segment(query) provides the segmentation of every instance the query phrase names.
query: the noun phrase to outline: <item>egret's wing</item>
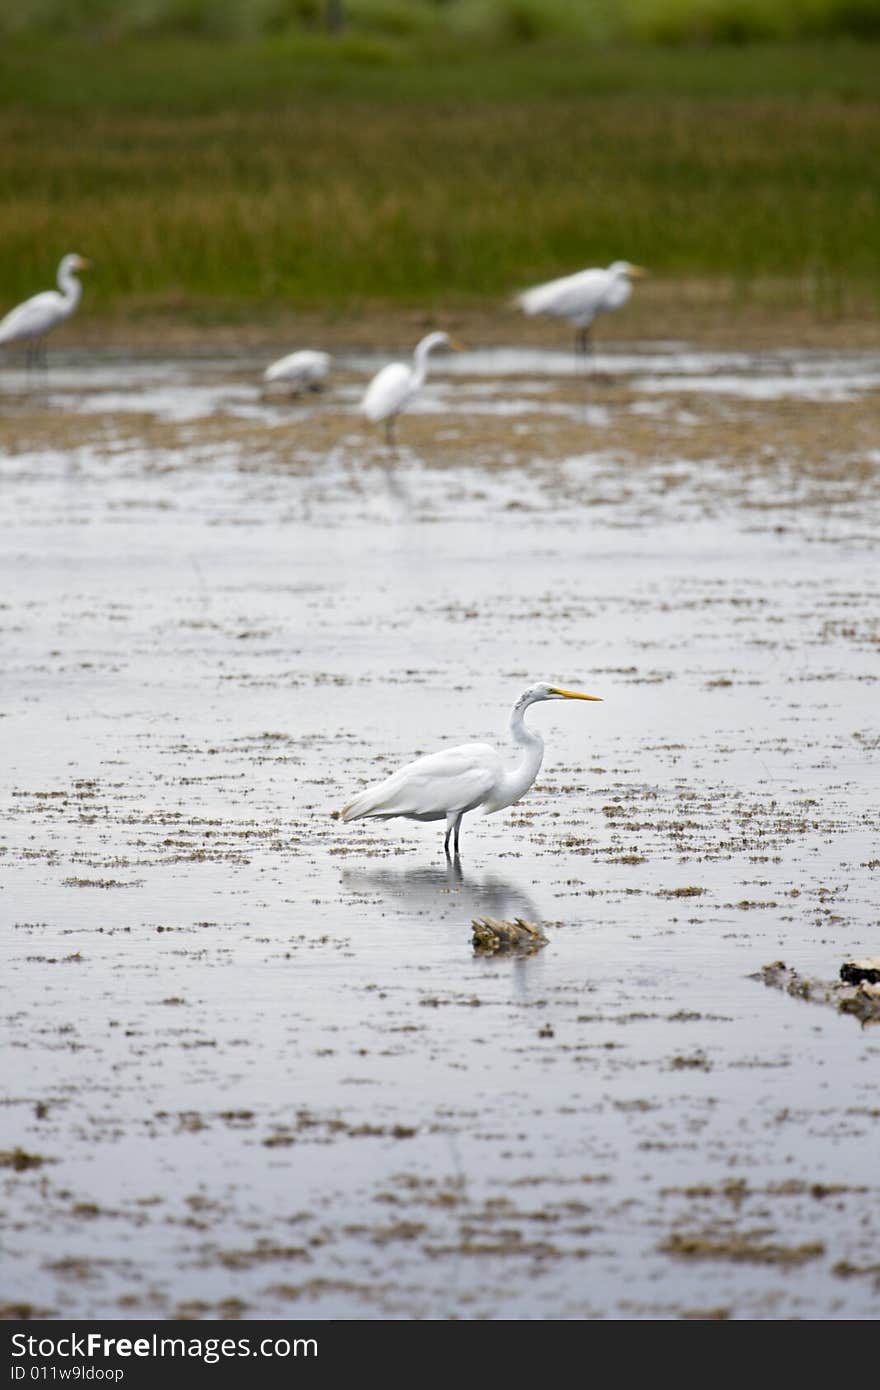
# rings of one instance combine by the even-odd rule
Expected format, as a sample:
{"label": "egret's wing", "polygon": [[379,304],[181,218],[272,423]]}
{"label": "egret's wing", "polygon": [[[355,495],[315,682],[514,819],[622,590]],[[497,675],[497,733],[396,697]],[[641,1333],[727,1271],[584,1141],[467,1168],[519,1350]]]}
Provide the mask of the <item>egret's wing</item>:
{"label": "egret's wing", "polygon": [[10,342],[20,338],[40,337],[65,317],[65,303],[62,296],[56,291],[51,290],[37,294],[11,310],[0,322],[0,343]]}
{"label": "egret's wing", "polygon": [[480,803],[496,784],[502,770],[501,758],[495,749],[485,744],[467,744],[422,757],[398,770],[382,782],[369,787],[344,808],[341,814],[342,820],[352,820],[367,816],[386,818],[405,816],[417,818],[441,818],[449,813],[473,808]]}
{"label": "egret's wing", "polygon": [[608,276],[606,271],[599,269],[590,269],[525,290],[517,298],[518,305],[529,315],[544,313],[566,318],[591,317],[596,311],[607,288]]}
{"label": "egret's wing", "polygon": [[632,284],[627,275],[618,274],[616,275],[608,275],[607,284],[597,308],[600,311],[605,312],[617,309],[627,302],[632,292]]}
{"label": "egret's wing", "polygon": [[369,384],[362,401],[361,410],[371,421],[375,422],[399,411],[405,403],[410,392],[412,375],[412,369],[404,363],[391,363],[382,368]]}
{"label": "egret's wing", "polygon": [[325,375],[331,365],[331,356],[328,352],[313,350],[304,350],[301,355],[305,367],[312,378]]}
{"label": "egret's wing", "polygon": [[299,380],[307,382],[318,380],[326,374],[330,363],[330,355],[324,352],[309,350],[302,350],[287,355],[271,364],[264,372],[264,379],[268,381],[283,380]]}
{"label": "egret's wing", "polygon": [[264,374],[264,379],[268,381],[283,380],[291,377],[298,378],[301,372],[300,353],[291,353],[275,361],[266,368]]}

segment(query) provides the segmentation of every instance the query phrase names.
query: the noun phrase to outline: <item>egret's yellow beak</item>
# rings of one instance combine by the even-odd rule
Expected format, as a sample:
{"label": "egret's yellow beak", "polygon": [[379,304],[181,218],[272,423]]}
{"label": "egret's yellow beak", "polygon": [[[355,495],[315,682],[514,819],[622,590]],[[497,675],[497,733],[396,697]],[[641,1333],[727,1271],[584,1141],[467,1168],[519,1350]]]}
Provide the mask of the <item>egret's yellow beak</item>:
{"label": "egret's yellow beak", "polygon": [[466,351],[465,346],[456,339],[449,337],[447,346],[454,351]]}
{"label": "egret's yellow beak", "polygon": [[602,697],[597,697],[592,695],[575,692],[561,688],[551,687],[551,693],[564,698],[576,699],[590,701],[602,702]]}
{"label": "egret's yellow beak", "polygon": [[648,270],[640,266],[634,265],[630,265],[627,273],[630,278],[643,278],[649,274]]}
{"label": "egret's yellow beak", "polygon": [[75,268],[79,271],[83,271],[92,268],[92,262],[87,259],[82,257],[78,257]]}

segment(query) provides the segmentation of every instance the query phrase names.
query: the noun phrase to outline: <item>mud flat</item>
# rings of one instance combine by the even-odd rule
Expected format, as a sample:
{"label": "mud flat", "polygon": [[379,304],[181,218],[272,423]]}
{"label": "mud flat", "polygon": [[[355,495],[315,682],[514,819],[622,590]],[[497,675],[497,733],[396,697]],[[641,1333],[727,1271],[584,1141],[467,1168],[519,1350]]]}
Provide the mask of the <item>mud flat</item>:
{"label": "mud flat", "polygon": [[[876,1318],[880,1031],[750,979],[768,960],[790,961],[804,977],[833,978],[842,959],[877,955],[878,568],[880,355],[869,352],[697,352],[675,343],[607,349],[588,378],[562,352],[486,348],[440,364],[392,456],[356,416],[356,400],[381,354],[343,353],[321,398],[260,401],[260,354],[208,358],[59,352],[46,382],[0,370],[3,829],[0,896],[7,1061],[0,1114],[3,1237],[17,1257],[0,1294],[6,1316],[466,1318]],[[360,784],[447,740],[503,737],[509,704],[534,679],[551,679],[604,696],[604,704],[533,709],[548,750],[536,788],[512,812],[464,822],[461,871],[445,867],[438,826],[342,824],[331,815]],[[549,942],[531,956],[474,954],[474,918],[534,922]]]}

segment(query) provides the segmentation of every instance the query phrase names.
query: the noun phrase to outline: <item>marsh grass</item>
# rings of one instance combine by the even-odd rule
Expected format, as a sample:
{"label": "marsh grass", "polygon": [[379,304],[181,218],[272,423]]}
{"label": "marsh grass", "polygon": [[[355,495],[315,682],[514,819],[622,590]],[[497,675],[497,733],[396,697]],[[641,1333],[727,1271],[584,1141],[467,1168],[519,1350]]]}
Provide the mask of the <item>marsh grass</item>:
{"label": "marsh grass", "polygon": [[[701,41],[744,43],[764,40],[880,34],[880,14],[875,0],[340,0],[336,7],[346,35],[458,42],[534,44],[551,37],[585,43],[640,41],[686,44]],[[330,8],[326,0],[18,0],[0,12],[0,33],[73,34],[100,37],[183,35],[239,40],[270,35],[326,32]]]}
{"label": "marsh grass", "polygon": [[781,298],[831,314],[878,303],[880,110],[871,95],[878,49],[843,44],[833,65],[819,47],[722,51],[616,50],[587,57],[543,48],[526,64],[519,47],[487,60],[475,54],[430,61],[394,53],[375,64],[327,49],[323,36],[310,44],[120,43],[109,48],[15,42],[0,57],[5,100],[0,158],[0,303],[10,303],[46,283],[61,252],[75,248],[98,262],[89,295],[93,308],[130,306],[220,319],[273,311],[276,304],[337,310],[379,303],[437,307],[496,301],[532,281],[623,255],[669,277],[720,277],[746,294],[760,281]]}

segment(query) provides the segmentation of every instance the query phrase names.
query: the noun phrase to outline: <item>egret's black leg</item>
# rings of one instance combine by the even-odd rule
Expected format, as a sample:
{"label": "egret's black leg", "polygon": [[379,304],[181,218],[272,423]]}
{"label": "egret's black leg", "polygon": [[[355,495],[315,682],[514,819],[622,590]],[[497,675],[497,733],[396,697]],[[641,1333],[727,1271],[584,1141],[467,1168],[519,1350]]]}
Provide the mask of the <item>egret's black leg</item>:
{"label": "egret's black leg", "polygon": [[389,448],[395,447],[395,433],[394,429],[395,421],[395,416],[390,416],[386,421],[386,443]]}
{"label": "egret's black leg", "polygon": [[456,815],[450,812],[447,818],[447,828],[444,843],[444,849],[447,860],[451,860],[450,849],[450,839],[454,837],[454,851],[456,861],[459,855],[459,843],[460,827],[463,813]]}
{"label": "egret's black leg", "polygon": [[583,360],[585,365],[594,360],[595,356],[595,351],[590,326],[578,329],[576,336],[576,357]]}
{"label": "egret's black leg", "polygon": [[583,360],[585,375],[600,379],[596,369],[596,357],[595,344],[592,336],[591,325],[579,330],[577,336],[577,357]]}

